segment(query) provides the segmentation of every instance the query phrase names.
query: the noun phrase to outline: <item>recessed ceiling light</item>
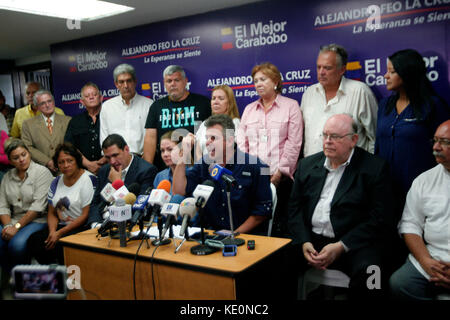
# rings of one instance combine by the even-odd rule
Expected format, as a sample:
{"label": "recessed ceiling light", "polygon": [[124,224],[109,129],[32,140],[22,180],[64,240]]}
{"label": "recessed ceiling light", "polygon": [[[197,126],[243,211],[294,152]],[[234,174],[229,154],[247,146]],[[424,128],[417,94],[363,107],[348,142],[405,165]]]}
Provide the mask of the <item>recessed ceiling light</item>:
{"label": "recessed ceiling light", "polygon": [[33,14],[69,19],[83,21],[91,21],[119,14],[134,10],[132,7],[110,3],[105,1],[89,0],[62,1],[48,0],[0,0],[0,9],[22,12]]}

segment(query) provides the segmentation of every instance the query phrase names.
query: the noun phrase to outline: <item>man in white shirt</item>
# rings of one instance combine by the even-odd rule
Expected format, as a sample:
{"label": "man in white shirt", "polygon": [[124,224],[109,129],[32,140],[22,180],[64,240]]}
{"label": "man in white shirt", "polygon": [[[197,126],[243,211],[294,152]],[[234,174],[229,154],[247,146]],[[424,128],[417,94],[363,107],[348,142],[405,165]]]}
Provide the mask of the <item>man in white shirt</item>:
{"label": "man in white shirt", "polygon": [[438,165],[418,176],[414,181],[408,193],[402,218],[399,224],[399,232],[403,237],[410,252],[407,260],[403,266],[393,274],[390,280],[390,285],[393,298],[398,299],[430,300],[434,299],[436,295],[444,293],[448,296],[450,295],[450,119],[439,126],[435,133],[434,139],[433,152]]}
{"label": "man in white shirt", "polygon": [[135,69],[130,64],[121,64],[116,67],[113,73],[115,86],[119,90],[120,94],[115,97],[110,99],[103,103],[102,110],[100,114],[100,144],[104,141],[107,136],[114,133],[119,134],[127,141],[131,153],[142,155],[143,149],[145,130],[145,124],[149,110],[153,100],[140,95],[136,92],[136,87],[137,83]]}
{"label": "man in white shirt", "polygon": [[321,131],[326,121],[330,116],[341,113],[347,113],[351,115],[359,125],[358,137],[359,137],[357,145],[362,148],[372,153],[374,152],[374,147],[377,117],[377,101],[372,91],[365,83],[345,78],[344,74],[346,70],[347,59],[348,55],[344,48],[335,44],[331,44],[321,48],[317,60],[317,75],[319,83],[314,84],[307,89],[303,95],[301,105],[305,127],[304,144],[304,157],[308,156],[318,152],[322,151],[322,141],[320,137]]}
{"label": "man in white shirt", "polygon": [[[329,117],[322,131],[323,151],[300,160],[295,176],[294,184],[289,203],[289,226],[294,245],[299,246],[303,257],[300,268],[305,268],[307,264],[315,268],[324,270],[328,268],[341,270],[350,277],[349,294],[350,299],[381,298],[383,292],[379,290],[371,290],[367,285],[368,278],[371,274],[367,272],[369,266],[378,266],[381,271],[381,284],[383,281],[384,257],[390,238],[386,235],[391,235],[395,230],[393,210],[392,187],[390,183],[388,166],[385,161],[356,146],[358,139],[358,126],[350,115],[340,114]],[[384,290],[384,283],[380,287]]]}

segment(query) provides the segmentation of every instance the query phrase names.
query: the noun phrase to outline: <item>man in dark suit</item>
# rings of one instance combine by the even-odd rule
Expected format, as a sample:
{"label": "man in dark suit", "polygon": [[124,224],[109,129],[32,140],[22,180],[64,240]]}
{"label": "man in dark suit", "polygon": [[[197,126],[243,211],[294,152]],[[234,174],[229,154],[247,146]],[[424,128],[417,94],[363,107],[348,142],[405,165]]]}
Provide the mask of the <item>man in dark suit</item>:
{"label": "man in dark suit", "polygon": [[98,174],[98,186],[95,192],[93,200],[91,205],[87,224],[92,228],[98,227],[103,221],[102,213],[106,205],[100,193],[107,183],[111,183],[118,179],[123,180],[125,186],[129,187],[132,183],[136,183],[140,186],[140,190],[139,194],[143,194],[146,189],[153,185],[153,181],[156,175],[157,171],[156,167],[141,158],[130,153],[129,147],[123,137],[117,134],[111,134],[102,142],[102,148],[104,156],[108,163],[101,167]]}
{"label": "man in dark suit", "polygon": [[55,104],[53,95],[49,91],[41,90],[35,93],[33,98],[34,103],[42,114],[27,120],[22,123],[22,139],[30,151],[32,160],[50,169],[54,175],[58,173],[52,158],[58,144],[63,143],[66,130],[71,117],[55,113]]}
{"label": "man in dark suit", "polygon": [[323,151],[302,159],[299,163],[295,177],[289,208],[289,226],[294,244],[301,246],[303,257],[302,266],[306,268],[306,263],[317,269],[339,269],[351,277],[349,294],[350,298],[379,297],[383,294],[376,283],[375,288],[367,283],[369,278],[373,273],[371,266],[375,266],[379,270],[380,282],[383,288],[385,272],[383,257],[387,249],[387,243],[395,230],[392,191],[386,162],[356,146],[358,140],[357,125],[349,115],[339,114],[328,119],[323,130]]}

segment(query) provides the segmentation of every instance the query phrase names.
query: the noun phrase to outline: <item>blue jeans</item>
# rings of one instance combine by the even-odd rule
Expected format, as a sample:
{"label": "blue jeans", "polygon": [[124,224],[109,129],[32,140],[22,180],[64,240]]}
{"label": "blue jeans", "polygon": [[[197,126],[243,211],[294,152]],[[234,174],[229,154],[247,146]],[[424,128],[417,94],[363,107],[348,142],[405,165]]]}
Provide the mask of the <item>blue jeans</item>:
{"label": "blue jeans", "polygon": [[395,272],[391,277],[389,281],[392,299],[401,300],[433,300],[438,293],[449,292],[446,289],[438,287],[424,277],[411,262],[408,257],[404,265]]}
{"label": "blue jeans", "polygon": [[[47,223],[39,223],[31,222],[25,226],[20,229],[12,239],[8,241],[3,239],[0,237],[0,264],[5,270],[9,272],[15,265],[22,264],[29,264],[31,258],[29,253],[27,249],[27,242],[29,237],[34,233],[47,228]],[[0,235],[3,229],[0,225]]]}

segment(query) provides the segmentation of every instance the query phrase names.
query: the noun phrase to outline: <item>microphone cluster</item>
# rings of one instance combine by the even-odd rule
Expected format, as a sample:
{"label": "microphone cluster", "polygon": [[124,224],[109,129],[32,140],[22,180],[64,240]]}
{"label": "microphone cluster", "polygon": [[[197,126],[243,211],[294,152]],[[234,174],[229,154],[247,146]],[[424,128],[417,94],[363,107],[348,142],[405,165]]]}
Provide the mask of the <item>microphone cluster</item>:
{"label": "microphone cluster", "polygon": [[[193,197],[186,198],[179,195],[170,196],[171,184],[169,180],[162,180],[158,185],[156,189],[149,187],[143,194],[136,196],[140,189],[138,184],[131,184],[128,190],[122,180],[117,180],[110,184],[108,183],[101,192],[101,195],[106,204],[107,209],[104,215],[104,221],[98,230],[98,234],[103,235],[109,230],[111,234],[113,228],[119,225],[119,236],[121,240],[121,246],[126,246],[127,230],[129,233],[134,226],[139,225],[140,231],[139,235],[129,240],[138,239],[144,239],[147,235],[143,231],[143,225],[144,221],[149,221],[151,225],[156,219],[158,223],[159,239],[153,242],[154,246],[169,243],[164,238],[169,231],[169,238],[173,238],[172,226],[177,225],[180,218],[181,226],[179,236],[189,239],[188,227],[195,216],[198,210],[202,211],[214,191],[215,181],[225,181],[228,190],[237,185],[231,171],[216,164],[212,164],[209,168],[210,175],[212,179],[205,180],[202,184],[197,185],[193,193]],[[200,222],[203,235],[203,219],[201,213],[200,218]],[[232,225],[231,208],[230,210],[230,220],[231,228],[233,229]],[[165,218],[165,223],[162,222],[164,216]],[[201,244],[205,245],[203,239]]]}
{"label": "microphone cluster", "polygon": [[[101,193],[103,199],[106,203],[106,213],[104,216],[104,221],[98,230],[98,234],[104,236],[108,230],[112,236],[112,229],[119,226],[119,235],[123,239],[126,235],[125,231],[120,229],[120,224],[126,221],[128,233],[135,225],[139,224],[141,231],[141,235],[135,238],[142,239],[143,220],[149,220],[152,224],[157,218],[160,226],[160,240],[163,238],[173,225],[177,224],[178,218],[182,219],[180,235],[183,236],[187,233],[188,226],[196,213],[195,198],[185,198],[179,195],[170,196],[171,183],[167,180],[162,180],[156,188],[150,187],[142,194],[137,196],[134,194],[139,192],[139,186],[135,184],[130,185],[129,189],[136,192],[130,192],[120,179],[112,183],[105,186]],[[166,217],[164,225],[162,222],[162,217]]]}

